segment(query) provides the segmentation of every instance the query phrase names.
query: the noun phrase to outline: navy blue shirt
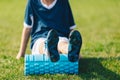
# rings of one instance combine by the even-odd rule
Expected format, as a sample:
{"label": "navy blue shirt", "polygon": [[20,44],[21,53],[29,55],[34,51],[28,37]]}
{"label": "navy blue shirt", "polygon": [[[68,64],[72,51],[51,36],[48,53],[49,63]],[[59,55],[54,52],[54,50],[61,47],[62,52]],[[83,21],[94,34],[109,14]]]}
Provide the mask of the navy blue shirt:
{"label": "navy blue shirt", "polygon": [[45,8],[42,4],[40,0],[28,0],[27,7],[26,5],[25,18],[25,23],[28,25],[32,26],[31,37],[31,49],[33,45],[36,40],[37,39],[41,37],[42,37],[46,38],[47,34],[50,29],[53,29],[57,31],[59,36],[64,37],[68,37],[70,32],[70,27],[75,25],[72,13],[68,0],[57,0],[56,4],[50,9]]}

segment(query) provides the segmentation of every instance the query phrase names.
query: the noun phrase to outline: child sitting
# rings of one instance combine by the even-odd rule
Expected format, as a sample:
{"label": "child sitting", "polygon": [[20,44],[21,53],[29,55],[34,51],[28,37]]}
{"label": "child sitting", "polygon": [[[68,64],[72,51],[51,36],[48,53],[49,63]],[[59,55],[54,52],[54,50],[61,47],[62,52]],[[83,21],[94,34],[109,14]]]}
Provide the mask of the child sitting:
{"label": "child sitting", "polygon": [[40,54],[44,53],[49,56],[52,62],[54,62],[58,61],[60,57],[59,58],[59,53],[67,53],[69,61],[74,62],[78,60],[79,58],[79,54],[81,47],[82,43],[82,39],[80,34],[77,30],[73,30],[75,27],[75,25],[71,9],[68,0],[28,0],[28,2],[26,8],[24,22],[24,27],[23,29],[21,42],[20,49],[16,58],[19,59],[25,55],[25,53],[27,45],[30,35],[31,35],[31,48],[32,54]]}

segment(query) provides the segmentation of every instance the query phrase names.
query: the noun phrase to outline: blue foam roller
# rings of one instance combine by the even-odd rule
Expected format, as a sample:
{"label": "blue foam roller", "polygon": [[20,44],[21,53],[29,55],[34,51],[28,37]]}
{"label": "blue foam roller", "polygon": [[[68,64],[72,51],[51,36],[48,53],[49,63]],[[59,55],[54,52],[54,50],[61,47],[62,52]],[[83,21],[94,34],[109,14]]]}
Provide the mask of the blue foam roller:
{"label": "blue foam roller", "polygon": [[25,55],[24,71],[25,76],[26,75],[30,75],[43,74],[78,74],[78,61],[76,62],[70,62],[68,59],[68,58],[67,54],[60,54],[60,60],[56,62],[51,62],[48,56],[47,56],[43,54],[38,54],[40,55]]}

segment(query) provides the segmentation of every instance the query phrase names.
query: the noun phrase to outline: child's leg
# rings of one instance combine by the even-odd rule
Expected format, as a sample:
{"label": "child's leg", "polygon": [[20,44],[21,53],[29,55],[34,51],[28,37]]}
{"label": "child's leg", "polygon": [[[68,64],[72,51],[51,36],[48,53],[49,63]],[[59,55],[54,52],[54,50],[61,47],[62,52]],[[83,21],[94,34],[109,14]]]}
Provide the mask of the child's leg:
{"label": "child's leg", "polygon": [[[63,37],[59,38],[58,47],[58,49],[59,53],[66,54],[68,54],[68,52],[69,40],[66,38],[64,37],[62,38]],[[79,55],[79,58],[81,58],[81,55]]]}
{"label": "child's leg", "polygon": [[68,46],[69,40],[67,38],[63,37],[59,37],[58,47],[58,51],[61,53],[66,54],[68,53]]}
{"label": "child's leg", "polygon": [[[33,46],[32,50],[32,54],[44,54],[45,52],[45,42],[46,38],[38,38],[40,39],[36,40],[35,44]],[[63,37],[59,37],[58,47],[58,51],[61,53],[66,54],[68,53],[68,43],[69,43],[67,38]]]}
{"label": "child's leg", "polygon": [[53,62],[55,62],[59,60],[59,54],[57,48],[58,43],[59,39],[56,31],[54,30],[50,30],[48,33],[47,38],[39,38],[34,44],[32,50],[32,54],[45,54],[51,58],[49,59]]}
{"label": "child's leg", "polygon": [[45,47],[44,49],[45,43],[46,38],[40,38],[37,40],[36,41],[33,46],[32,50],[32,54],[44,54],[44,51]]}

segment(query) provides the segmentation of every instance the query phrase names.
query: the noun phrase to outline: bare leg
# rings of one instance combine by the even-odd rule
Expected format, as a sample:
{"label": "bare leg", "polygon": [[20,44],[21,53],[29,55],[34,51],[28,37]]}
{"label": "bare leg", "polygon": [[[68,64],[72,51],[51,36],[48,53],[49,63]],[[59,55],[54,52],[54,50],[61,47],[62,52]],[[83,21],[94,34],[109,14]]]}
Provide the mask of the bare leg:
{"label": "bare leg", "polygon": [[44,54],[45,53],[44,50],[45,42],[44,44],[45,40],[41,40],[39,47],[39,52],[40,54]]}
{"label": "bare leg", "polygon": [[[68,42],[66,42],[62,41],[58,43],[58,51],[63,54],[68,54]],[[44,54],[45,53],[44,50],[45,43],[44,45],[44,40],[40,40],[42,41],[39,43],[41,43],[39,48],[39,52],[40,54]],[[79,56],[79,59],[82,58],[80,54]]]}
{"label": "bare leg", "polygon": [[36,41],[33,46],[32,50],[32,54],[43,54],[44,52],[44,46],[45,44],[44,43],[46,39],[44,38],[40,38],[37,40]]}
{"label": "bare leg", "polygon": [[68,52],[68,42],[62,41],[61,40],[58,44],[58,51],[63,54],[67,54]]}

